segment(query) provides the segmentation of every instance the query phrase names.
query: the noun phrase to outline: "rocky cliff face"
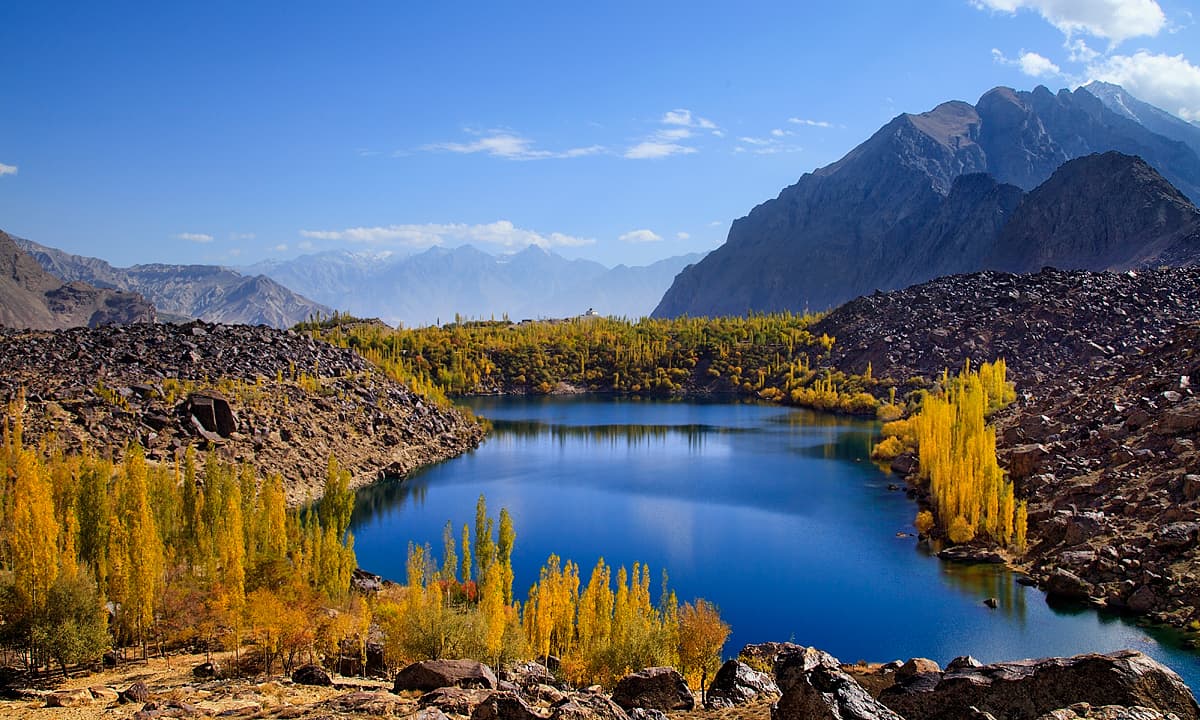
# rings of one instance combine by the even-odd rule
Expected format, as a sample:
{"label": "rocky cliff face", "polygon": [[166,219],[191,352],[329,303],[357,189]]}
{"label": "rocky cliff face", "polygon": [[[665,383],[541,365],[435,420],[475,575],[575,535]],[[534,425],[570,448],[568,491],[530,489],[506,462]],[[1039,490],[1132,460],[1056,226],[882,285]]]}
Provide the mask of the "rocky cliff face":
{"label": "rocky cliff face", "polygon": [[151,461],[174,462],[190,445],[203,454],[209,448],[227,458],[252,462],[264,473],[277,472],[283,476],[289,501],[294,504],[320,495],[330,455],[351,472],[357,486],[459,454],[479,444],[481,427],[456,411],[432,405],[402,385],[389,379],[356,354],[290,331],[196,322],[184,325],[150,324],[46,332],[0,329],[0,401],[16,399],[23,390],[26,438],[34,442],[51,432],[69,448],[85,444],[119,453],[131,442],[140,442]]}
{"label": "rocky cliff face", "polygon": [[[813,172],[734,223],[725,245],[679,275],[654,312],[656,316],[741,314],[750,311],[826,309],[873,290],[898,288],[943,274],[984,269],[991,249],[987,246],[1015,209],[1016,193],[1040,186],[1067,160],[1110,151],[1139,156],[1190,199],[1200,199],[1200,157],[1186,144],[1154,133],[1143,124],[1117,114],[1086,90],[1054,94],[1041,87],[1029,93],[999,87],[984,95],[975,106],[960,102],[944,103],[928,113],[899,116],[836,163]],[[981,180],[958,186],[957,179],[976,173],[990,174],[996,187],[989,190]],[[948,254],[931,255],[936,249],[965,248],[961,261]],[[1067,261],[1073,259],[1064,251],[1057,255]]]}
{"label": "rocky cliff face", "polygon": [[68,282],[81,281],[100,287],[139,293],[150,299],[165,319],[181,321],[200,319],[210,322],[235,323],[287,328],[319,314],[330,315],[333,309],[303,297],[263,275],[249,277],[230,269],[217,266],[199,265],[146,264],[118,269],[100,259],[71,254],[18,238],[17,243],[49,273]]}
{"label": "rocky cliff face", "polygon": [[154,307],[139,294],[98,288],[83,282],[64,283],[48,273],[32,258],[20,249],[12,237],[0,230],[0,325],[19,328],[51,329],[120,323],[153,322],[156,316]]}

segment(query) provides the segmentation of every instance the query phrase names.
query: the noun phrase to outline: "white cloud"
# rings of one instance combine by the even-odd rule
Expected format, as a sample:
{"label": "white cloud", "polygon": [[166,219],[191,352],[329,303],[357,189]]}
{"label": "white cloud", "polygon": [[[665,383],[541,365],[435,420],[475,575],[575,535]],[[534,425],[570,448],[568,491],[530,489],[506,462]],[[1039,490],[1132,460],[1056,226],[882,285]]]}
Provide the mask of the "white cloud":
{"label": "white cloud", "polygon": [[205,233],[182,232],[174,236],[179,239],[202,244],[207,243],[211,243],[214,239],[212,235]]}
{"label": "white cloud", "polygon": [[256,234],[252,232],[234,232],[230,234],[230,238],[235,241],[242,240],[252,240],[256,238]]}
{"label": "white cloud", "polygon": [[671,128],[658,131],[655,135],[656,139],[667,141],[673,141],[691,138],[693,134],[689,128]]}
{"label": "white cloud", "polygon": [[1061,77],[1063,74],[1060,67],[1045,57],[1037,53],[1022,50],[1017,59],[1010,59],[999,50],[994,47],[991,52],[996,63],[1018,67],[1023,74],[1036,78],[1041,77],[1048,78]]}
{"label": "white cloud", "polygon": [[499,130],[492,130],[481,134],[476,140],[464,143],[456,142],[437,143],[421,146],[421,150],[433,152],[450,152],[462,154],[482,153],[495,157],[517,160],[560,159],[581,157],[603,153],[605,148],[599,145],[571,148],[561,151],[535,150],[533,141],[511,131]]}
{"label": "white cloud", "polygon": [[297,244],[297,248],[303,251],[308,251],[314,249],[315,245],[311,241],[305,240]]}
{"label": "white cloud", "polygon": [[771,144],[772,140],[768,138],[759,138],[746,136],[738,137],[739,141],[750,145],[763,146]]}
{"label": "white cloud", "polygon": [[13,165],[7,165],[0,162],[0,176],[9,175],[16,175],[18,172],[18,167]]}
{"label": "white cloud", "polygon": [[1109,40],[1114,46],[1132,37],[1157,35],[1166,25],[1166,17],[1156,0],[971,0],[971,4],[978,8],[1011,13],[1023,9],[1034,10],[1068,37],[1081,33]]}
{"label": "white cloud", "polygon": [[638,229],[620,235],[618,239],[621,241],[631,243],[645,243],[662,241],[662,237],[648,229]]}
{"label": "white cloud", "polygon": [[1114,55],[1088,67],[1087,72],[1089,79],[1104,81],[1120,85],[1138,98],[1167,110],[1189,121],[1200,121],[1200,66],[1193,65],[1182,55],[1153,54],[1142,49],[1131,56]]}
{"label": "white cloud", "polygon": [[289,248],[288,244],[282,243],[274,246],[273,250],[277,252],[286,252]]}
{"label": "white cloud", "polygon": [[710,228],[711,227],[717,227],[721,226],[725,224],[724,221],[718,220],[714,220],[709,223]]}
{"label": "white cloud", "polygon": [[784,130],[779,128],[775,128],[770,131],[771,135],[776,138],[788,136],[794,134],[789,131]]}
{"label": "white cloud", "polygon": [[[470,243],[489,244],[509,248],[537,245],[543,247],[568,246],[579,246],[593,244],[594,240],[556,232],[545,234],[516,227],[511,221],[501,220],[492,223],[471,225],[459,223],[451,224],[404,224],[385,226],[347,228],[343,230],[303,230],[299,233],[305,238],[330,241],[343,241],[373,245],[413,247],[426,247]],[[300,243],[301,249],[310,249],[305,247],[305,243]]]}
{"label": "white cloud", "polygon": [[626,150],[624,157],[628,159],[656,159],[681,154],[689,154],[697,152],[696,148],[675,143],[656,141],[651,140],[639,143]]}
{"label": "white cloud", "polygon": [[796,117],[792,117],[787,119],[789,123],[805,126],[827,129],[833,127],[833,123],[826,121],[809,119]]}
{"label": "white cloud", "polygon": [[683,241],[690,239],[690,234],[686,232],[681,231],[676,233],[676,238]]}
{"label": "white cloud", "polygon": [[1090,48],[1084,40],[1079,38],[1072,40],[1068,39],[1063,45],[1069,52],[1069,58],[1071,62],[1081,63],[1090,63],[1101,54]]}

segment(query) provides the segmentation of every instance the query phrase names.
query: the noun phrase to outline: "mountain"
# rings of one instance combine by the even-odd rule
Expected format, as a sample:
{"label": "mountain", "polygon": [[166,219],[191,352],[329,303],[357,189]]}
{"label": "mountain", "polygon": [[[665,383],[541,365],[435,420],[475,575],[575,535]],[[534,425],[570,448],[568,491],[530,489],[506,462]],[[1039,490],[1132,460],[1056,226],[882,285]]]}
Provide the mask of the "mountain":
{"label": "mountain", "polygon": [[[987,92],[974,106],[958,101],[944,103],[926,113],[899,115],[839,161],[811,173],[733,223],[725,244],[680,274],[655,310],[655,316],[743,314],[748,311],[826,309],[873,290],[898,288],[946,273],[976,270],[993,251],[988,244],[1015,211],[1020,194],[1040,186],[1067,160],[1112,150],[1140,157],[1191,200],[1200,199],[1200,157],[1186,144],[1151,131],[1141,123],[1111,111],[1100,99],[1083,89],[1053,93],[1041,86],[1028,93],[1000,87]],[[982,172],[987,178],[961,179]]]}
{"label": "mountain", "polygon": [[13,237],[0,230],[0,326],[46,330],[83,326],[94,327],[113,323],[154,322],[156,309],[137,293],[101,289],[78,281],[67,284],[44,270],[35,259],[21,249]]}
{"label": "mountain", "polygon": [[15,241],[48,272],[65,281],[83,281],[99,287],[112,288],[140,293],[151,300],[167,320],[199,320],[231,324],[266,325],[278,328],[288,328],[317,314],[332,314],[332,309],[303,297],[265,276],[248,276],[224,267],[205,265],[143,264],[125,268],[117,268],[100,259],[71,254],[22,239]]}
{"label": "mountain", "polygon": [[1200,126],[1177,117],[1162,109],[1140,100],[1130,94],[1118,85],[1098,81],[1094,81],[1082,87],[1088,92],[1100,99],[1109,109],[1122,116],[1139,123],[1151,131],[1171,139],[1186,143],[1195,153],[1200,154]]}
{"label": "mountain", "polygon": [[588,260],[569,260],[535,245],[512,254],[492,255],[468,245],[454,248],[435,247],[410,256],[374,253],[329,252],[303,256],[287,261],[269,261],[250,266],[246,271],[265,274],[311,297],[363,317],[379,317],[390,323],[414,326],[450,321],[457,315],[471,318],[508,317],[514,319],[576,316],[591,308],[604,315],[640,317],[649,313],[680,270],[701,258],[698,254],[674,257],[641,267],[618,266],[612,269]]}

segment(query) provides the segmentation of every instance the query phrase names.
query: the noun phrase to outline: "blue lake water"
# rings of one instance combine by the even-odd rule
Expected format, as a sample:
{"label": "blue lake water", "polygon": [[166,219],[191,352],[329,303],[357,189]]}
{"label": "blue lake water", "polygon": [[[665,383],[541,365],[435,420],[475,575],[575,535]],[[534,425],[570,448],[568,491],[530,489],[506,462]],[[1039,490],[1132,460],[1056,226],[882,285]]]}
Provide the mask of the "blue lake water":
{"label": "blue lake water", "polygon": [[[724,653],[731,657],[744,643],[789,640],[828,651],[845,662],[929,657],[943,663],[967,653],[985,662],[1134,647],[1175,668],[1193,688],[1200,687],[1200,656],[1173,645],[1169,637],[1089,610],[1063,611],[1049,608],[1039,591],[1018,585],[1012,574],[994,567],[946,564],[921,551],[911,535],[915,506],[904,494],[887,488],[897,480],[867,460],[875,424],[773,406],[559,398],[471,400],[472,410],[494,422],[494,430],[478,450],[399,481],[388,481],[359,491],[352,528],[361,567],[403,581],[407,544],[429,542],[440,556],[443,525],[451,519],[457,532],[473,521],[476,498],[485,493],[491,515],[507,506],[516,527],[514,594],[522,600],[550,553],[575,560],[585,581],[599,556],[615,567],[648,562],[656,582],[664,566],[681,601],[701,596],[717,604],[733,631]],[[982,605],[988,596],[1000,599],[996,611]]]}

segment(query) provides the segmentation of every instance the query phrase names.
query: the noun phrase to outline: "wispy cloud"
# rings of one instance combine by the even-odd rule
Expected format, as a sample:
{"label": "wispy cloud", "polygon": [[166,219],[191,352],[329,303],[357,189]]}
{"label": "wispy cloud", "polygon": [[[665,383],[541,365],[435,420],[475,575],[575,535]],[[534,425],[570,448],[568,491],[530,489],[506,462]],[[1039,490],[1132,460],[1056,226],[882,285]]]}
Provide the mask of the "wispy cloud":
{"label": "wispy cloud", "polygon": [[273,249],[276,252],[286,252],[290,247],[285,243],[281,243],[274,246]]}
{"label": "wispy cloud", "polygon": [[[480,243],[510,248],[534,245],[545,247],[591,245],[594,240],[557,232],[542,233],[517,227],[510,221],[501,220],[492,223],[482,224],[402,224],[385,226],[357,227],[340,230],[303,230],[299,233],[305,238],[328,241],[341,241],[378,246],[394,246],[418,248],[471,243]],[[301,242],[300,249],[309,249]]]}
{"label": "wispy cloud", "polygon": [[680,240],[686,241],[691,237],[690,233],[681,231],[676,233],[676,238]]}
{"label": "wispy cloud", "polygon": [[467,130],[477,138],[467,142],[444,142],[425,145],[418,149],[429,152],[448,152],[462,154],[482,153],[490,156],[512,160],[532,160],[577,158],[604,153],[606,148],[600,145],[576,147],[555,151],[536,148],[532,140],[514,132],[506,130],[490,130],[483,132]]}
{"label": "wispy cloud", "polygon": [[248,240],[252,240],[256,238],[256,234],[252,232],[231,232],[230,235],[230,239],[235,241]]}
{"label": "wispy cloud", "polygon": [[760,155],[766,155],[782,153],[799,152],[804,148],[785,141],[786,137],[793,133],[774,128],[766,137],[742,136],[737,138],[739,145],[734,148],[734,153],[742,153],[749,152]]}
{"label": "wispy cloud", "polygon": [[196,243],[204,244],[213,242],[214,239],[212,235],[205,233],[184,232],[182,233],[178,233],[175,237],[178,239]]}
{"label": "wispy cloud", "polygon": [[0,162],[0,176],[9,175],[16,175],[18,172],[18,166],[12,165],[7,165]]}
{"label": "wispy cloud", "polygon": [[685,144],[685,141],[695,140],[698,134],[710,134],[717,137],[724,137],[724,132],[712,120],[693,114],[691,110],[680,108],[665,112],[659,120],[661,127],[647,137],[626,149],[622,156],[628,159],[657,159],[677,155],[691,154],[699,151],[693,144]]}
{"label": "wispy cloud", "polygon": [[1034,11],[1064,34],[1069,39],[1078,33],[1109,40],[1114,47],[1129,38],[1156,35],[1167,26],[1166,16],[1155,0],[970,0],[976,8],[1013,14],[1023,9]]}
{"label": "wispy cloud", "polygon": [[812,127],[826,129],[833,128],[834,124],[828,121],[794,117],[788,118],[788,122],[794,124],[808,127]]}
{"label": "wispy cloud", "polygon": [[663,239],[660,235],[648,229],[637,229],[625,233],[619,236],[619,241],[630,243],[645,243],[658,242]]}

